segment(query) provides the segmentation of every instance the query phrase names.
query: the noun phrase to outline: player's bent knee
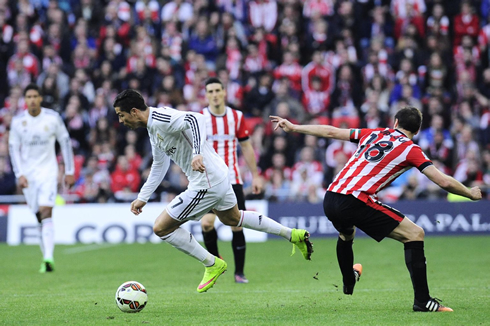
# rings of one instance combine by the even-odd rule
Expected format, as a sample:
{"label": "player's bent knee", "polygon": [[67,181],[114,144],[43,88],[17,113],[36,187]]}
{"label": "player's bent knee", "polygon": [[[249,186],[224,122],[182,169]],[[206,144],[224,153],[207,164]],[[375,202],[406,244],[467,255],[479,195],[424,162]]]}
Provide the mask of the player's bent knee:
{"label": "player's bent knee", "polygon": [[423,228],[417,225],[417,227],[414,231],[414,241],[423,241],[425,237],[425,232]]}
{"label": "player's bent knee", "polygon": [[173,232],[175,230],[172,230],[165,228],[160,225],[155,224],[153,227],[153,232],[159,237],[163,237]]}
{"label": "player's bent knee", "polygon": [[413,224],[413,225],[407,233],[406,231],[406,242],[417,241],[423,241],[425,236],[425,231],[420,226]]}
{"label": "player's bent knee", "polygon": [[222,223],[228,226],[237,226],[240,221],[241,214],[237,206],[234,206],[234,207],[228,210],[224,211],[215,211],[218,217]]}
{"label": "player's bent knee", "polygon": [[208,232],[212,230],[214,228],[215,216],[214,214],[205,214],[201,220],[201,225],[202,229],[204,232]]}

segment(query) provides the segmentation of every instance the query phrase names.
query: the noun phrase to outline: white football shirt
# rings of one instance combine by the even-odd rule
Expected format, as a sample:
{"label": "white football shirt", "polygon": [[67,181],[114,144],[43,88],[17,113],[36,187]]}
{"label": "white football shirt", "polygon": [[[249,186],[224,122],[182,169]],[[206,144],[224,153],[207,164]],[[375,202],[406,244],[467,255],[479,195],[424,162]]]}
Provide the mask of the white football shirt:
{"label": "white football shirt", "polygon": [[52,109],[41,108],[41,112],[38,116],[34,117],[29,114],[27,110],[12,119],[11,130],[9,136],[9,149],[14,172],[17,178],[23,175],[28,179],[47,180],[58,177],[58,165],[56,157],[55,140],[59,142],[65,165],[65,175],[74,175],[74,160],[70,137],[68,132],[59,114]]}
{"label": "white football shirt", "polygon": [[[168,169],[171,159],[180,167],[189,180],[188,189],[195,190],[208,189],[224,181],[228,176],[228,168],[223,160],[206,141],[206,128],[204,116],[200,113],[179,111],[168,107],[158,108],[149,107],[150,112],[147,127],[153,154],[153,161],[149,177],[139,192],[138,199],[146,202],[162,181]],[[193,170],[191,166],[192,158],[199,154],[203,155],[205,170],[204,174]]]}

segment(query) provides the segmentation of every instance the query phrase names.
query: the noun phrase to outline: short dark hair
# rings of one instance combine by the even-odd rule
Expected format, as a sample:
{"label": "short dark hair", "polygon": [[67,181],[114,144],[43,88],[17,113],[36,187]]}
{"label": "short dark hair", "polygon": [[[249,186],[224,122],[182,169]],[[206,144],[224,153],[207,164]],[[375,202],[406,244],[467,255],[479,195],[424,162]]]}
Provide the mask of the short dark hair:
{"label": "short dark hair", "polygon": [[395,115],[395,119],[397,119],[399,127],[400,127],[413,133],[417,133],[421,127],[422,121],[422,114],[420,110],[412,106],[406,106],[398,111]]}
{"label": "short dark hair", "polygon": [[24,96],[26,95],[27,91],[32,90],[33,90],[37,91],[40,96],[42,96],[41,90],[40,89],[38,85],[34,83],[30,83],[29,86],[28,84],[24,90]]}
{"label": "short dark hair", "polygon": [[224,89],[223,84],[219,78],[215,77],[212,77],[208,78],[205,82],[205,87],[206,87],[210,84],[216,84],[214,83],[220,84]]}
{"label": "short dark hair", "polygon": [[130,112],[132,108],[135,108],[144,111],[148,108],[143,97],[139,92],[133,89],[127,89],[118,94],[114,100],[113,107],[119,107],[121,111]]}

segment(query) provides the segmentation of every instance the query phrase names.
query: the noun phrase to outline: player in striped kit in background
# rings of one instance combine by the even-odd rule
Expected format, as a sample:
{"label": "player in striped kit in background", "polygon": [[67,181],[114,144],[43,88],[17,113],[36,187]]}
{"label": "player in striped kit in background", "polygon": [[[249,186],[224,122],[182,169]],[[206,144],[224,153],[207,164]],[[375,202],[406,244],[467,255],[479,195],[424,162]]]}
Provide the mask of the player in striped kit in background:
{"label": "player in striped kit in background", "polygon": [[[225,105],[226,91],[223,84],[219,78],[211,77],[205,83],[206,96],[209,106],[203,109],[201,113],[205,116],[207,131],[207,140],[212,146],[218,154],[222,157],[229,169],[229,178],[238,201],[238,208],[245,211],[245,198],[243,190],[243,183],[238,166],[237,147],[239,142],[242,153],[252,175],[252,190],[254,194],[259,194],[262,190],[262,184],[257,169],[255,156],[253,148],[249,140],[249,132],[242,112],[233,109]],[[233,235],[232,244],[235,262],[235,283],[248,283],[248,279],[244,276],[244,270],[246,243],[242,227],[231,227]],[[202,232],[205,245],[209,252],[218,257],[220,256],[217,243],[218,239],[217,231],[214,226],[216,215],[211,212],[201,219]]]}
{"label": "player in striped kit in background", "polygon": [[422,113],[415,107],[408,106],[396,112],[394,128],[362,129],[344,129],[326,125],[296,125],[277,116],[271,116],[271,121],[277,123],[274,129],[281,128],[287,132],[296,132],[358,143],[358,149],[335,178],[328,188],[324,200],[324,212],[339,233],[337,245],[337,256],[344,283],[343,291],[350,296],[362,272],[362,265],[358,264],[353,265],[354,257],[352,247],[356,226],[378,242],[387,236],[404,244],[406,266],[410,274],[414,291],[413,311],[436,312],[447,312],[453,310],[440,304],[439,300],[430,296],[427,280],[426,263],[424,251],[424,230],[407,218],[399,211],[379,202],[376,195],[400,175],[412,167],[416,168],[444,190],[474,200],[480,200],[482,196],[480,188],[476,187],[468,189],[460,182],[438,170],[418,146],[411,140],[419,132],[422,121]]}

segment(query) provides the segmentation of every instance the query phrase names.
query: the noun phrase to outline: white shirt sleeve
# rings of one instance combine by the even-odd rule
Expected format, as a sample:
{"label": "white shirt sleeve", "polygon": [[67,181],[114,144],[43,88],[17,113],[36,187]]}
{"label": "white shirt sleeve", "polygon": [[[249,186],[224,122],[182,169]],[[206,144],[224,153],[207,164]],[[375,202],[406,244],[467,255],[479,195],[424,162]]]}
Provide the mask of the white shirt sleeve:
{"label": "white shirt sleeve", "polygon": [[12,127],[9,136],[9,152],[13,168],[16,178],[18,178],[24,174],[22,167],[21,158],[21,152],[20,148],[21,144],[21,140],[18,129],[18,125],[16,121],[12,121]]}
{"label": "white shirt sleeve", "polygon": [[193,112],[185,112],[173,110],[172,114],[171,121],[167,128],[168,132],[173,132],[182,131],[190,129],[192,135],[193,151],[193,155],[203,154],[202,153],[203,146],[206,141],[207,134],[206,133],[206,127],[205,118],[202,114]]}
{"label": "white shirt sleeve", "polygon": [[152,146],[153,164],[152,162],[150,173],[146,181],[139,192],[138,199],[147,203],[150,197],[161,183],[163,179],[167,172],[170,165],[170,158],[164,153],[156,148],[156,147],[152,142]]}
{"label": "white shirt sleeve", "polygon": [[71,144],[71,140],[68,132],[65,125],[60,116],[58,116],[58,126],[56,132],[56,136],[57,140],[60,145],[60,147],[62,154],[65,166],[65,175],[74,175],[75,171],[74,160],[73,150]]}

